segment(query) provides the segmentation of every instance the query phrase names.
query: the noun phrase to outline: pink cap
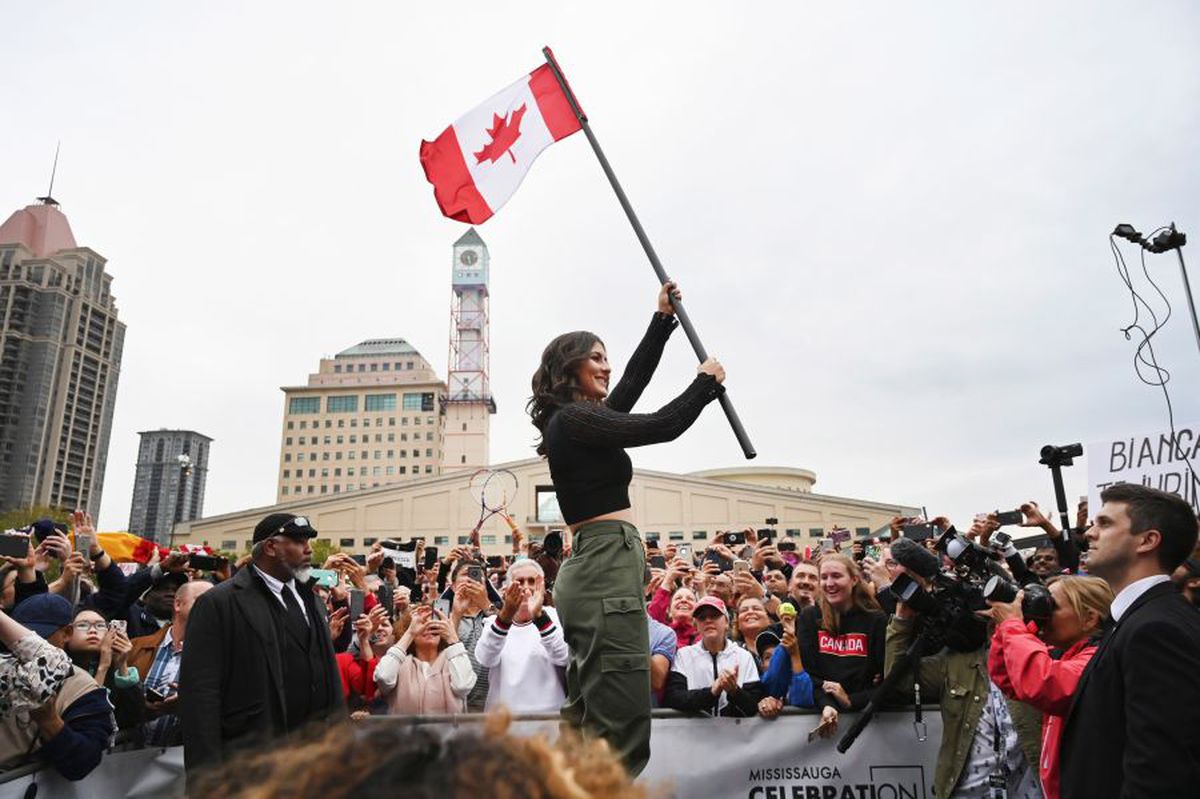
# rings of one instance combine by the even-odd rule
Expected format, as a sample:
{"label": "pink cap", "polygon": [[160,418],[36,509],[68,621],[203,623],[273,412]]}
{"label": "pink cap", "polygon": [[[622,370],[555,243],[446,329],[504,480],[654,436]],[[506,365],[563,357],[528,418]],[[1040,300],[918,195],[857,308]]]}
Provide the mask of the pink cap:
{"label": "pink cap", "polygon": [[692,614],[694,618],[702,608],[707,607],[715,609],[723,615],[727,612],[724,602],[719,598],[715,596],[706,596],[697,602],[693,609]]}

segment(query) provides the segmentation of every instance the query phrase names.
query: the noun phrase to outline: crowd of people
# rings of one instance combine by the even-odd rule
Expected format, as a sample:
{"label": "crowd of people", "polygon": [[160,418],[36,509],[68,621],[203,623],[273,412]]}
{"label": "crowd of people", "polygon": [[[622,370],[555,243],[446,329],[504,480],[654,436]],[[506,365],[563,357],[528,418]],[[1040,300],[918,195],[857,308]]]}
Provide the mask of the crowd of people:
{"label": "crowd of people", "polygon": [[[1194,677],[1200,665],[1200,558],[1196,551],[1196,520],[1183,501],[1143,487],[1117,486],[1093,522],[1081,507],[1079,529],[1058,531],[1032,501],[1021,506],[1023,526],[1044,529],[1052,545],[1016,555],[993,514],[978,516],[960,540],[991,556],[994,570],[1025,587],[1015,596],[994,598],[971,613],[975,627],[925,655],[889,697],[876,697],[884,677],[904,656],[931,605],[913,599],[912,584],[927,598],[958,564],[935,544],[955,536],[948,519],[898,519],[878,538],[842,540],[837,531],[808,548],[768,528],[725,531],[703,547],[645,539],[642,597],[611,612],[640,616],[650,643],[643,659],[609,659],[607,666],[648,680],[652,705],[694,715],[775,718],[788,706],[818,712],[817,735],[834,736],[842,713],[860,711],[872,701],[899,707],[914,700],[913,689],[942,708],[943,728],[934,780],[936,796],[983,796],[1001,784],[1011,797],[1092,796],[1097,779],[1128,787],[1127,795],[1173,795],[1164,786],[1196,783]],[[84,777],[97,765],[117,734],[147,746],[184,745],[189,774],[225,764],[241,751],[320,723],[378,715],[421,716],[486,712],[557,713],[567,700],[569,648],[555,601],[555,579],[573,555],[571,542],[530,542],[517,532],[511,557],[486,559],[474,546],[457,547],[427,569],[419,540],[413,569],[398,565],[391,551],[378,544],[362,562],[340,552],[314,565],[309,542],[317,533],[304,517],[272,513],[256,527],[251,555],[211,572],[196,572],[179,552],[128,575],[95,543],[85,560],[64,531],[31,536],[27,558],[5,557],[0,635],[0,761],[6,769],[34,758],[72,780]],[[1101,647],[1123,645],[1109,668],[1086,670]],[[77,513],[70,534],[93,538],[88,517]],[[937,576],[913,561],[914,548],[935,563]],[[337,575],[331,585],[310,577],[317,565]],[[1189,681],[1172,692],[1162,683],[1185,671]],[[44,574],[57,558],[61,577],[47,583]],[[1103,765],[1088,753],[1115,746]],[[1044,612],[1035,612],[1027,596],[1040,594]],[[1131,603],[1129,587],[1151,587]]]}
{"label": "crowd of people", "polygon": [[[635,779],[649,761],[652,706],[702,717],[779,717],[785,707],[808,708],[820,718],[811,737],[837,735],[842,714],[861,711],[860,724],[882,706],[937,702],[943,721],[932,788],[939,797],[1178,797],[1200,793],[1200,572],[1196,515],[1185,499],[1141,485],[1110,485],[1093,515],[1081,506],[1073,529],[1058,530],[1033,501],[1010,513],[980,514],[962,534],[946,519],[893,519],[885,535],[862,539],[840,529],[807,546],[768,528],[723,531],[701,547],[642,535],[636,528],[628,491],[633,467],[624,449],[676,439],[723,393],[724,368],[709,358],[677,398],[653,413],[632,413],[676,324],[677,287],[668,281],[659,292],[650,324],[615,388],[603,341],[586,330],[563,334],[546,346],[528,407],[567,527],[533,543],[514,530],[512,557],[485,556],[476,545],[426,559],[424,541],[378,542],[363,560],[336,552],[316,569],[310,542],[318,532],[305,516],[273,512],[256,524],[250,553],[234,564],[172,553],[128,576],[99,545],[86,515],[76,513],[70,531],[39,521],[0,572],[0,769],[35,759],[73,780],[94,770],[118,731],[147,746],[183,745],[186,770],[199,795],[369,797],[404,786],[413,796],[640,796]],[[565,728],[557,743],[515,738],[491,723],[490,735],[439,736],[354,723],[372,715],[440,717],[480,711],[560,714]],[[1042,529],[1048,545],[1020,553],[1005,525]]]}

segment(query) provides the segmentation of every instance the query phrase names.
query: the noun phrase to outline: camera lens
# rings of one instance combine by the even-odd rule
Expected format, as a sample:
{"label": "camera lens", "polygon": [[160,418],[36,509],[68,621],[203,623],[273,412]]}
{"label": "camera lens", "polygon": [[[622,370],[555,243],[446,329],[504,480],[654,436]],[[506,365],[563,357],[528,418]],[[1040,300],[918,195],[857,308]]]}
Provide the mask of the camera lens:
{"label": "camera lens", "polygon": [[1020,589],[1016,584],[1012,583],[998,575],[993,575],[984,586],[984,598],[990,601],[1008,603],[1014,601]]}
{"label": "camera lens", "polygon": [[1056,604],[1052,594],[1044,585],[1034,583],[1024,587],[1025,593],[1022,602],[1022,614],[1027,619],[1042,622],[1047,621],[1053,614]]}

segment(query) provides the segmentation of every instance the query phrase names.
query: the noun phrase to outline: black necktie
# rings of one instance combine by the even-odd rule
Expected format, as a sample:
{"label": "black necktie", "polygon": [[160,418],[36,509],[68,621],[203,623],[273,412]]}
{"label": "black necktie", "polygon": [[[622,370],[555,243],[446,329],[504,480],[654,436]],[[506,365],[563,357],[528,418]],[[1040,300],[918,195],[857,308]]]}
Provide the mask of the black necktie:
{"label": "black necktie", "polygon": [[281,595],[290,620],[295,625],[297,625],[296,629],[307,632],[308,626],[306,618],[302,611],[293,589],[285,584],[281,590]]}

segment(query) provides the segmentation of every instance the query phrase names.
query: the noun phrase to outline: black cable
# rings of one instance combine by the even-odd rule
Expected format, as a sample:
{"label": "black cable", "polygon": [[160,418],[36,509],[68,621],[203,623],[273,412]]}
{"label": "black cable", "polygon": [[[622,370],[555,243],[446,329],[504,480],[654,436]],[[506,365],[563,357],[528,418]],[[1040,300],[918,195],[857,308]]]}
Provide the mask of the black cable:
{"label": "black cable", "polygon": [[[1194,482],[1200,482],[1190,460],[1179,444],[1174,421],[1173,406],[1166,385],[1171,377],[1170,373],[1158,364],[1151,339],[1163,328],[1172,315],[1172,309],[1169,300],[1150,275],[1146,262],[1144,248],[1141,252],[1142,269],[1146,279],[1162,299],[1166,307],[1166,313],[1161,323],[1151,306],[1135,289],[1127,266],[1113,235],[1109,234],[1110,244],[1115,256],[1118,274],[1130,293],[1134,311],[1134,319],[1127,327],[1120,329],[1127,340],[1132,340],[1131,331],[1136,330],[1143,336],[1134,355],[1135,372],[1140,380],[1147,385],[1159,387],[1162,391],[1167,410],[1173,458],[1178,455],[1186,467]],[[1153,323],[1153,329],[1147,332],[1140,322],[1139,303],[1144,306]],[[1141,372],[1143,364],[1154,372],[1154,376],[1149,378]],[[1169,228],[1160,226],[1145,239],[1152,240],[1154,235]]]}

